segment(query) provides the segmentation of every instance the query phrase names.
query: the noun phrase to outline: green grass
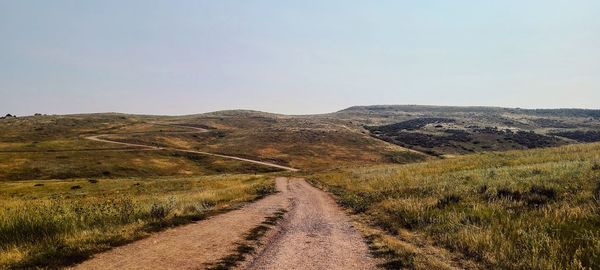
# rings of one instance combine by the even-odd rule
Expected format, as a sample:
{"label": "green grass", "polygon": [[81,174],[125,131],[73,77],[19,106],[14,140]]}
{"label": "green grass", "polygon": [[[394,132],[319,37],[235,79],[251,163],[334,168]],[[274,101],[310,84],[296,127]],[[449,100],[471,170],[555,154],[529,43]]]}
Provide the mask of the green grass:
{"label": "green grass", "polygon": [[[479,154],[415,164],[343,169],[315,175],[312,180],[323,186],[335,194],[341,204],[352,209],[367,219],[369,224],[384,230],[390,235],[396,235],[408,231],[423,235],[437,245],[461,254],[485,267],[507,269],[591,269],[600,266],[600,143],[535,150]],[[406,254],[398,249],[397,254]]]}
{"label": "green grass", "polygon": [[84,260],[93,254],[146,236],[151,232],[201,219],[218,212],[235,207],[241,203],[254,200],[275,191],[274,182],[265,176],[245,175],[223,175],[185,178],[162,178],[153,180],[136,178],[124,179],[91,179],[0,182],[0,268],[53,268],[65,266]]}

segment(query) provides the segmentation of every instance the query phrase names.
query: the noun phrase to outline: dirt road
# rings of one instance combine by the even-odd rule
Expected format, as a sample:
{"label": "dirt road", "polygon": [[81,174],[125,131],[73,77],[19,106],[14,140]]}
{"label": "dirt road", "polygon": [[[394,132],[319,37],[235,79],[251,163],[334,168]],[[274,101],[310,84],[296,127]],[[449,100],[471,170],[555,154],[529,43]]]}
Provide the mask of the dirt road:
{"label": "dirt road", "polygon": [[161,232],[150,237],[97,255],[93,258],[73,268],[76,269],[203,269],[232,253],[236,245],[253,228],[259,225],[268,216],[283,208],[289,210],[278,228],[266,242],[263,250],[248,260],[242,267],[249,269],[373,269],[377,263],[370,256],[366,245],[360,235],[352,227],[350,221],[329,195],[311,186],[302,179],[277,178],[276,185],[280,192],[236,210],[210,218],[206,220]]}
{"label": "dirt road", "polygon": [[280,233],[271,240],[268,245],[247,268],[252,269],[326,269],[330,270],[343,269],[376,269],[376,260],[369,255],[368,248],[361,236],[352,226],[348,218],[336,204],[329,194],[315,188],[302,179],[293,179],[288,186],[291,197],[291,206],[287,218],[282,224]]}

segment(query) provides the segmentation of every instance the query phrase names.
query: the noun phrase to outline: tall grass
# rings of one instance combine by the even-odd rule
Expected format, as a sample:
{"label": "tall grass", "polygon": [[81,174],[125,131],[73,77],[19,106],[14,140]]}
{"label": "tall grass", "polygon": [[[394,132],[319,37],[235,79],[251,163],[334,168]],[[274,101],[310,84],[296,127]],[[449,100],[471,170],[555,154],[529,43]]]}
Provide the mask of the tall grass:
{"label": "tall grass", "polygon": [[274,192],[274,182],[263,176],[226,175],[222,176],[151,180],[119,179],[114,180],[104,179],[92,181],[84,180],[69,181],[15,182],[0,183],[0,268],[60,267],[80,261],[97,252],[146,236],[151,232],[167,227],[187,223]]}
{"label": "tall grass", "polygon": [[345,169],[316,175],[313,180],[318,181],[334,193],[342,204],[369,218],[373,224],[393,234],[406,230],[422,233],[437,244],[450,250],[459,252],[487,267],[507,269],[592,269],[600,267],[600,164],[600,144],[574,145],[548,149],[479,154],[417,164]]}

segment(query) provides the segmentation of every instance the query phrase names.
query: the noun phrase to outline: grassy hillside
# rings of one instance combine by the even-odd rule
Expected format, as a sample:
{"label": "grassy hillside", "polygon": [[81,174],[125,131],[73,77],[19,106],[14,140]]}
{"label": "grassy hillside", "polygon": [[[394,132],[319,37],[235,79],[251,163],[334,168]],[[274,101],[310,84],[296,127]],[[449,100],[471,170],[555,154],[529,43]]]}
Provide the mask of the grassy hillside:
{"label": "grassy hillside", "polygon": [[[224,111],[208,114],[172,117],[113,114],[99,114],[56,116],[41,116],[4,119],[0,123],[0,180],[45,179],[65,179],[75,177],[115,177],[138,176],[205,175],[228,172],[235,173],[273,171],[270,168],[237,161],[169,151],[145,151],[138,148],[86,140],[85,137],[102,134],[112,134],[111,138],[122,141],[184,149],[192,149],[267,161],[307,169],[316,169],[351,164],[356,162],[379,163],[403,163],[426,159],[427,157],[371,137],[362,129],[346,127],[347,122],[333,119],[326,120],[304,116],[286,116],[250,111]],[[207,133],[176,125],[181,125],[210,129]]]}
{"label": "grassy hillside", "polygon": [[92,114],[90,115],[44,116],[4,119],[0,121],[0,181],[44,179],[63,179],[87,177],[169,176],[182,175],[208,175],[228,173],[271,172],[276,170],[271,168],[250,163],[195,154],[172,151],[150,151],[137,148],[87,140],[86,136],[105,134],[123,134],[128,137],[137,134],[167,134],[190,132],[188,128],[152,124],[151,121],[158,121],[166,117],[119,115],[121,114]]}
{"label": "grassy hillside", "polygon": [[460,107],[401,105],[383,105],[381,106],[358,106],[322,116],[352,122],[358,127],[364,127],[375,137],[395,144],[435,155],[454,154],[467,154],[475,152],[502,151],[558,146],[570,143],[600,141],[600,110],[570,109],[542,109],[536,110],[492,107]]}
{"label": "grassy hillside", "polygon": [[422,155],[408,151],[404,148],[371,137],[364,129],[354,127],[347,121],[307,116],[287,116],[248,111],[226,111],[200,115],[172,118],[164,122],[168,123],[207,128],[212,132],[197,134],[170,134],[166,136],[159,134],[151,134],[127,136],[117,136],[121,141],[138,142],[153,142],[160,145],[199,150],[251,158],[269,161],[306,170],[313,170],[353,164],[358,162],[374,164],[381,163],[404,163],[426,159],[426,155]]}
{"label": "grassy hillside", "polygon": [[[378,166],[338,170],[314,175],[313,180],[335,194],[342,205],[349,207],[366,219],[365,223],[388,232],[375,238],[378,246],[393,254],[397,264],[425,269],[433,268],[421,253],[411,248],[421,244],[408,245],[395,243],[390,238],[406,241],[431,242],[476,261],[488,268],[513,269],[592,269],[600,265],[600,144],[596,143],[535,150],[499,152],[470,155],[424,163],[390,166]],[[414,234],[422,237],[407,237]]]}
{"label": "grassy hillside", "polygon": [[274,192],[274,183],[270,178],[258,175],[224,175],[186,178],[143,178],[86,180],[85,179],[7,182],[0,182],[0,264],[0,268],[23,268],[46,267],[55,268],[81,261],[96,253],[143,237],[154,231],[200,219]]}

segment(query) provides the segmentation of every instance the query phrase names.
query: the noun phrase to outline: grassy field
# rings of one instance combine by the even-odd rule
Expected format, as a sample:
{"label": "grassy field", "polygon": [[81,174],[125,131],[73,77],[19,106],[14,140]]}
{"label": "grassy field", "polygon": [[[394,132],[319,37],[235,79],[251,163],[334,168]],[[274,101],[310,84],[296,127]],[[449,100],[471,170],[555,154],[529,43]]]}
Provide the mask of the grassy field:
{"label": "grassy field", "polygon": [[[594,269],[600,265],[600,143],[534,150],[484,153],[408,165],[391,165],[337,170],[314,175],[311,180],[334,193],[341,204],[354,210],[366,225],[386,232],[376,237],[378,248],[385,250],[391,260],[396,259],[395,265],[427,269],[434,268],[421,254],[407,245],[394,243],[393,238],[409,241],[417,239],[442,247],[488,268],[513,269]],[[416,238],[407,235],[421,236]]]}
{"label": "grassy field", "polygon": [[275,191],[273,180],[266,176],[256,175],[222,175],[184,178],[166,178],[150,179],[144,178],[56,180],[0,182],[0,264],[0,268],[60,267],[84,260],[93,254],[143,237],[154,231],[200,219],[223,210],[230,209],[244,202],[252,201]]}
{"label": "grassy field", "polygon": [[146,176],[150,177],[165,176],[212,175],[226,173],[261,173],[278,171],[278,169],[240,161],[212,157],[204,155],[174,151],[155,151],[129,150],[127,151],[83,151],[47,152],[0,153],[0,181],[15,180],[56,179],[63,179],[89,177],[111,177],[116,178],[134,176]]}

